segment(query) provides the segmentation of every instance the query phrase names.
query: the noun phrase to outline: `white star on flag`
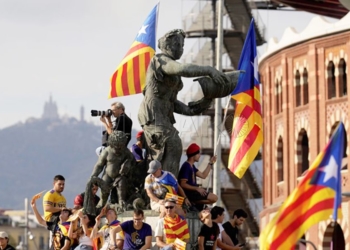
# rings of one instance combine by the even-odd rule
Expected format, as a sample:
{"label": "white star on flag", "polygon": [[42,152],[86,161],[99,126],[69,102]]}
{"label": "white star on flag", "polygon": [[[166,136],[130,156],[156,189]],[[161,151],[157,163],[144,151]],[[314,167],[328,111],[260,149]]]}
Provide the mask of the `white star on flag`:
{"label": "white star on flag", "polygon": [[140,36],[142,34],[147,34],[146,29],[149,25],[143,25],[140,30],[139,29],[138,36]]}
{"label": "white star on flag", "polygon": [[337,175],[338,170],[338,166],[336,161],[332,154],[329,161],[327,165],[323,167],[319,170],[325,173],[324,182],[324,183],[326,182],[333,177],[336,179],[338,178],[338,173]]}
{"label": "white star on flag", "polygon": [[251,62],[252,65],[254,70],[254,77],[256,80],[257,82],[258,80],[258,57],[256,56],[255,55],[254,62]]}

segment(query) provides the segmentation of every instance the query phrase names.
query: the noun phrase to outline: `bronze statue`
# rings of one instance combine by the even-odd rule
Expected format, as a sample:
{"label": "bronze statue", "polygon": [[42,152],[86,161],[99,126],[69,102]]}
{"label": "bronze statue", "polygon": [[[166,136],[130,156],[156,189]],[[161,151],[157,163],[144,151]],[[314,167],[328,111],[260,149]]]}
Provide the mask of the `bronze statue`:
{"label": "bronze statue", "polygon": [[[108,139],[108,146],[101,153],[92,173],[91,178],[96,182],[100,173],[104,171],[102,175],[103,185],[100,184],[102,194],[101,199],[98,205],[97,204],[97,209],[104,207],[107,202],[110,192],[112,188],[116,188],[118,197],[118,203],[120,207],[124,209],[126,208],[127,194],[128,189],[127,180],[127,176],[131,169],[135,167],[136,163],[134,157],[130,151],[126,146],[126,142],[127,138],[125,134],[121,131],[113,131],[110,135]],[[84,201],[84,208],[85,206],[85,199]],[[105,188],[106,185],[109,188]]]}
{"label": "bronze statue", "polygon": [[[175,29],[167,33],[159,39],[158,46],[162,53],[157,54],[153,57],[147,70],[146,83],[143,93],[144,97],[139,109],[138,118],[140,124],[143,128],[148,150],[152,158],[161,162],[164,170],[172,172],[176,177],[179,170],[179,165],[182,152],[182,143],[177,131],[173,125],[175,123],[174,112],[179,114],[191,116],[198,115],[208,109],[213,99],[219,97],[226,96],[231,93],[237,83],[237,79],[240,72],[237,71],[229,75],[223,73],[210,66],[200,66],[192,64],[181,64],[176,61],[181,57],[183,50],[185,34],[183,30]],[[183,87],[181,77],[203,77],[198,80],[204,92],[204,96],[200,101],[192,102],[187,105],[177,100],[177,94]],[[209,96],[208,93],[214,93]]]}

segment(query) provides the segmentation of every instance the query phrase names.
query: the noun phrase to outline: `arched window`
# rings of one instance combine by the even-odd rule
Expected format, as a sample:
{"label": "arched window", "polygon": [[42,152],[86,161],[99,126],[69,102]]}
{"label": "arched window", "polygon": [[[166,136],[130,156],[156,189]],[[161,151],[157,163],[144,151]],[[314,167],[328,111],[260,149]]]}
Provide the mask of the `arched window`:
{"label": "arched window", "polygon": [[284,181],[283,170],[283,140],[281,136],[280,136],[278,140],[277,149],[277,182],[281,182]]}
{"label": "arched window", "polygon": [[279,83],[279,98],[280,108],[280,112],[282,112],[283,100],[283,95],[282,80],[283,82],[282,76]]}
{"label": "arched window", "polygon": [[347,78],[346,67],[346,63],[344,59],[341,59],[339,62],[339,95],[340,97],[348,95],[347,94]]}
{"label": "arched window", "polygon": [[301,89],[300,74],[299,70],[297,70],[295,76],[295,106],[298,107],[301,105]]}
{"label": "arched window", "polygon": [[298,163],[297,161],[298,171],[298,176],[301,176],[309,167],[309,158],[308,160],[309,152],[309,145],[307,133],[303,128],[299,133],[298,137],[297,146],[297,155]]}
{"label": "arched window", "polygon": [[308,95],[309,97],[308,88],[308,73],[306,68],[304,68],[303,73],[303,105],[309,104],[307,103],[309,102]]}
{"label": "arched window", "polygon": [[331,61],[330,61],[327,67],[328,78],[327,79],[328,99],[330,99],[336,97],[336,93],[335,76],[335,67],[333,62]]}
{"label": "arched window", "polygon": [[279,101],[279,82],[280,81],[276,80],[275,86],[275,90],[276,106],[276,114],[280,113],[280,109],[281,103]]}
{"label": "arched window", "polygon": [[345,250],[345,240],[344,233],[341,227],[337,222],[333,223],[333,222],[329,224],[328,225],[325,230],[323,239],[322,244],[322,249],[328,249]]}

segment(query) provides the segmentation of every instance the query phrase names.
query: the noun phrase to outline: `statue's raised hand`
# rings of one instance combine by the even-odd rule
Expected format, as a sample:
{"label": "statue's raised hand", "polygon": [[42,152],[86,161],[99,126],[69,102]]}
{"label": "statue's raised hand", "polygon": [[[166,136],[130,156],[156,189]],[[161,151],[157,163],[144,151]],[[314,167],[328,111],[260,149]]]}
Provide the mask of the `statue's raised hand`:
{"label": "statue's raised hand", "polygon": [[222,72],[219,71],[214,68],[210,68],[212,69],[209,75],[213,80],[216,84],[222,84],[222,85],[226,83],[227,82],[229,82],[229,77],[228,79],[227,75]]}

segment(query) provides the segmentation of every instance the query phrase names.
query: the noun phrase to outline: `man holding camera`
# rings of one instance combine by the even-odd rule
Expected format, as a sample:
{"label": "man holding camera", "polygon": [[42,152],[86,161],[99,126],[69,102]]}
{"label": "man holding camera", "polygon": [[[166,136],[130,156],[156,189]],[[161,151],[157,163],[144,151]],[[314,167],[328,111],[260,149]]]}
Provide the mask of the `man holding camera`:
{"label": "man holding camera", "polygon": [[[111,114],[107,111],[107,114],[100,117],[101,122],[104,124],[106,131],[103,132],[102,145],[102,146],[106,147],[107,145],[108,136],[114,131],[116,130],[121,131],[125,133],[127,138],[126,147],[131,139],[132,121],[125,113],[125,109],[124,105],[120,102],[116,102],[111,104]],[[111,118],[112,114],[116,119],[114,125],[113,124]]]}

